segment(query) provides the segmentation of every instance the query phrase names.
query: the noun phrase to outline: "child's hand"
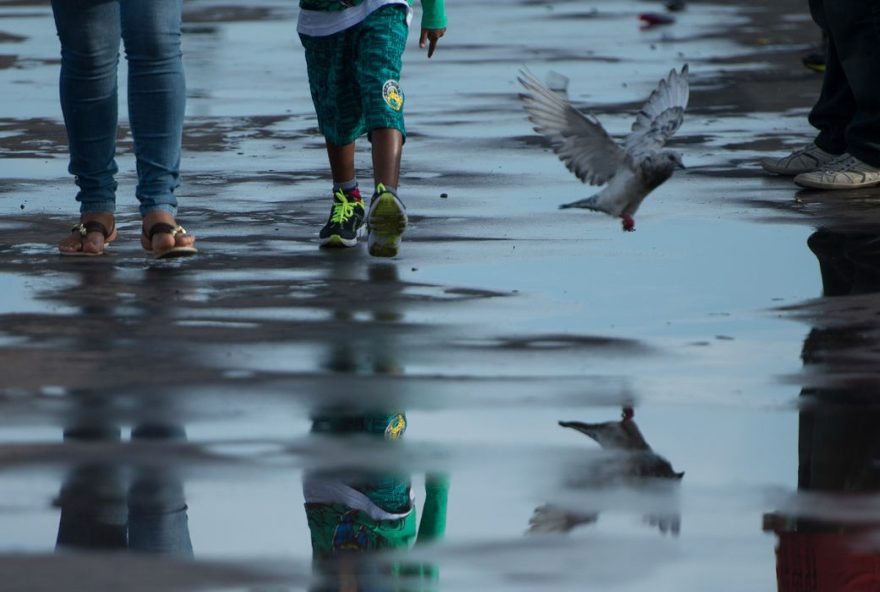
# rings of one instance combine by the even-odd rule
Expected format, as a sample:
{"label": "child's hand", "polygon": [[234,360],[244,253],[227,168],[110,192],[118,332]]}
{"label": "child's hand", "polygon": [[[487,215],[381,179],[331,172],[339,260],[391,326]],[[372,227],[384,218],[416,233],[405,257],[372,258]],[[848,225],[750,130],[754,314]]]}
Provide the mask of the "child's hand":
{"label": "child's hand", "polygon": [[425,48],[427,42],[428,50],[427,57],[431,58],[436,48],[437,43],[440,38],[444,36],[447,28],[435,29],[430,29],[422,28],[419,43],[419,48]]}

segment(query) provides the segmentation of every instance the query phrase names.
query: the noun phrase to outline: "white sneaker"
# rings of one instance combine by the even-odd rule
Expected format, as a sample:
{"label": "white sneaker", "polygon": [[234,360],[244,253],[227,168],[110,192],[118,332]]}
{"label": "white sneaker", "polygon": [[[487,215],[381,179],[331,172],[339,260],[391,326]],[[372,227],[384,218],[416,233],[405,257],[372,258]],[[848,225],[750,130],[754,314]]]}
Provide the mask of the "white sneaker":
{"label": "white sneaker", "polygon": [[846,154],[829,163],[821,170],[800,174],[794,178],[794,182],[803,187],[818,189],[853,189],[880,185],[880,168],[872,166],[861,161],[852,155]]}
{"label": "white sneaker", "polygon": [[812,143],[784,157],[776,159],[770,158],[761,159],[760,164],[764,170],[771,173],[787,176],[795,176],[804,173],[820,170],[828,163],[840,157],[822,150]]}

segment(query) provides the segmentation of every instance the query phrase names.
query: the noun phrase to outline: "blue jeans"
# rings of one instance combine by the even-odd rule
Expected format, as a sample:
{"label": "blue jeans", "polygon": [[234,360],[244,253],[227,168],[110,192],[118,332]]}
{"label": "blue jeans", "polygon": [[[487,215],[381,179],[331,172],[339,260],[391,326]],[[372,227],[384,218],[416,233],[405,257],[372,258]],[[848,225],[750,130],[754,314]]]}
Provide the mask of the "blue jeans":
{"label": "blue jeans", "polygon": [[181,22],[182,0],[51,0],[61,47],[60,97],[70,148],[69,172],[76,177],[81,212],[114,212],[116,185],[114,177],[118,170],[115,159],[118,118],[117,76],[120,40],[124,43],[129,70],[128,83],[128,108],[137,166],[138,181],[136,191],[141,214],[161,210],[176,215],[177,202],[174,193],[179,184],[181,141],[185,104],[185,86],[181,49]]}

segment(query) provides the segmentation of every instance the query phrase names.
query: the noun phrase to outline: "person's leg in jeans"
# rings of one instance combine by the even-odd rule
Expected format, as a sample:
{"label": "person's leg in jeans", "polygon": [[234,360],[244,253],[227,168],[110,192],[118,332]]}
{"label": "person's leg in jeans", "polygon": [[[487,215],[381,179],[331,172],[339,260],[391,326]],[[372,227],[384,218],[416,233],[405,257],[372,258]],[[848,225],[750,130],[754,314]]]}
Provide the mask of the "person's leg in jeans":
{"label": "person's leg in jeans", "polygon": [[[158,223],[176,226],[177,201],[174,192],[179,184],[179,172],[185,101],[185,85],[181,48],[181,22],[182,0],[119,0],[121,9],[121,31],[129,69],[128,110],[137,163],[138,183],[136,192],[146,233]],[[160,232],[149,238],[143,235],[142,242],[145,250],[162,251],[175,246],[190,246],[194,241],[194,237]]]}
{"label": "person's leg in jeans", "polygon": [[[115,238],[114,217],[116,184],[114,178],[117,168],[114,158],[117,126],[117,72],[120,37],[119,3],[115,1],[81,0],[51,0],[61,49],[60,100],[68,137],[70,155],[69,172],[75,176],[79,191],[76,198],[80,203],[81,223],[101,223],[108,233],[107,240]],[[62,252],[100,253],[104,248],[105,235],[96,229],[83,236],[75,232],[58,244]]]}

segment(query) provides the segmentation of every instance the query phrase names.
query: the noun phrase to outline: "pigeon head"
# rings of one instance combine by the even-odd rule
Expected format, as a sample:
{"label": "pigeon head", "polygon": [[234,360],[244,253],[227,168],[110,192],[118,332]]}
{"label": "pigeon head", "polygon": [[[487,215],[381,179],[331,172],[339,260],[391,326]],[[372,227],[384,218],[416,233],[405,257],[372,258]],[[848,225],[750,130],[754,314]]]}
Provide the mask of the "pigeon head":
{"label": "pigeon head", "polygon": [[661,184],[671,177],[675,170],[685,168],[680,153],[673,151],[666,150],[645,156],[640,165],[641,175],[647,185],[653,189]]}
{"label": "pigeon head", "polygon": [[645,157],[643,166],[648,166],[654,170],[666,172],[670,175],[677,169],[686,169],[683,163],[681,154],[675,151],[669,150],[663,150]]}
{"label": "pigeon head", "polygon": [[681,154],[677,152],[673,151],[661,151],[661,156],[665,158],[670,162],[674,164],[674,169],[685,169],[686,167],[683,163]]}

